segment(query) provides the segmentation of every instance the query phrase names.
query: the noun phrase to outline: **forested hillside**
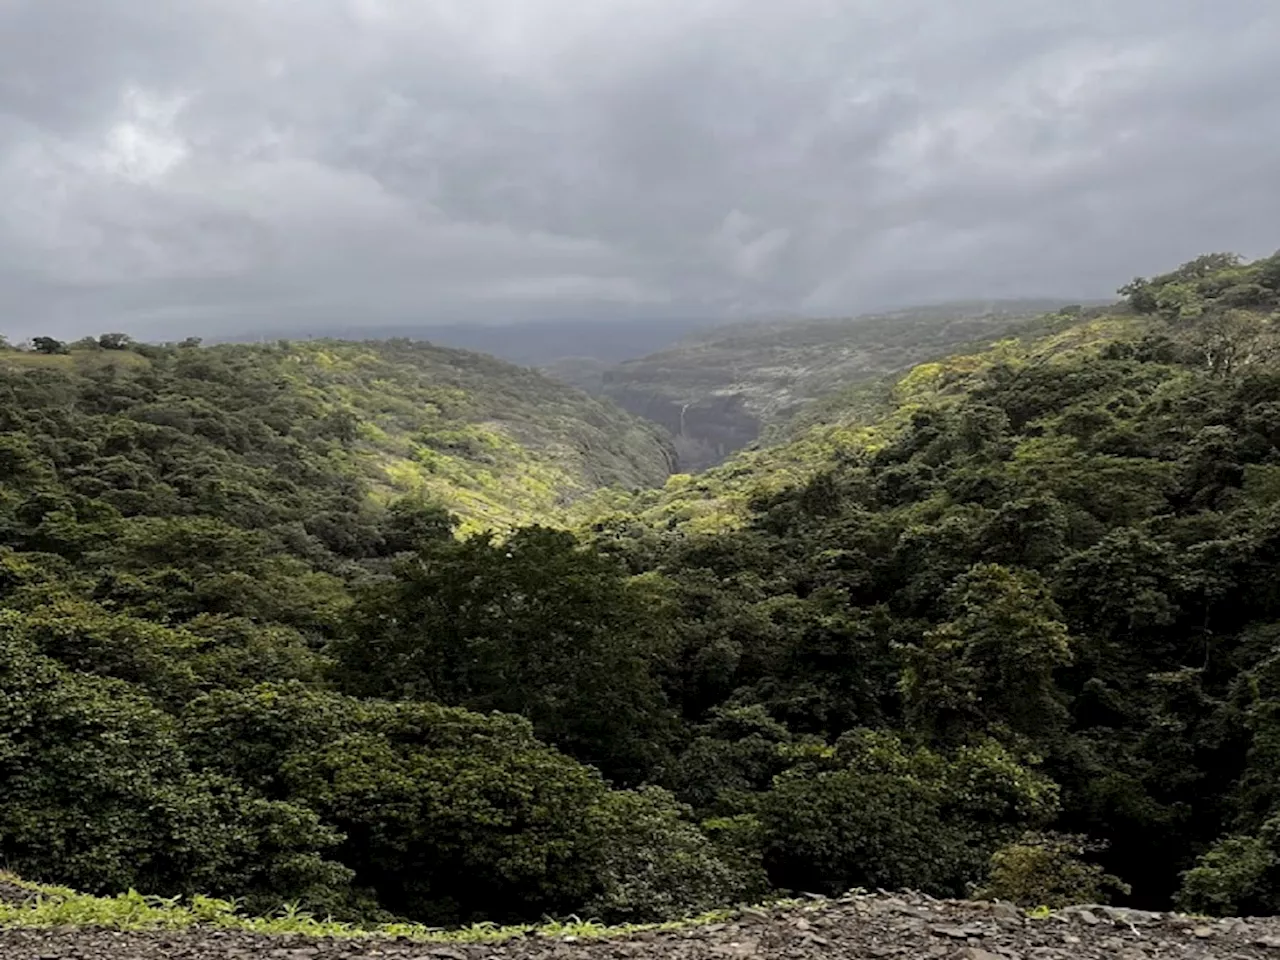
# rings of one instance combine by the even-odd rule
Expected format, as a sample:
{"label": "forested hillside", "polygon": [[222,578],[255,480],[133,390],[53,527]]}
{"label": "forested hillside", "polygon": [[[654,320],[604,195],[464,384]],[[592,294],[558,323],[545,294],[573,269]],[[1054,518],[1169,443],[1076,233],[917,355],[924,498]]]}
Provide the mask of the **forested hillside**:
{"label": "forested hillside", "polygon": [[[111,335],[69,346],[43,340],[36,351],[0,351],[0,389],[4,389],[6,430],[23,433],[36,452],[50,461],[67,491],[107,503],[127,515],[219,512],[248,527],[303,520],[316,537],[326,528],[359,525],[367,492],[383,499],[414,493],[449,507],[474,529],[559,517],[565,504],[603,486],[642,487],[662,483],[673,457],[659,430],[533,372],[480,355],[407,340],[378,342],[282,341],[270,345],[152,346]],[[308,485],[326,490],[320,501],[313,499]]]}
{"label": "forested hillside", "polygon": [[[663,425],[675,437],[682,470],[693,471],[713,466],[762,435],[767,437],[794,418],[808,403],[855,383],[905,369],[912,364],[951,352],[968,343],[989,341],[1047,310],[1064,306],[1057,301],[999,301],[983,303],[954,303],[844,319],[742,323],[718,327],[657,353],[623,363],[601,373],[603,392],[626,409]],[[571,368],[572,382],[595,386],[587,372]]]}
{"label": "forested hillside", "polygon": [[[164,373],[263,348],[159,350],[14,359],[0,385],[0,858],[23,876],[87,889],[242,897],[253,911],[291,902],[349,920],[504,921],[573,914],[620,922],[670,916],[791,892],[910,887],[935,895],[985,894],[1033,906],[1102,900],[1221,913],[1280,913],[1280,355],[1277,351],[1280,255],[1253,263],[1216,254],[1128,287],[1112,316],[1049,316],[1016,337],[830,399],[782,445],[751,452],[702,477],[684,477],[575,533],[538,526],[468,536],[434,503],[374,488],[377,445],[291,388],[257,433],[208,438],[219,413],[243,410],[242,379],[175,424],[142,416],[152,403],[192,410],[201,378]],[[158,401],[154,377],[191,392]],[[378,347],[315,345],[326,357]],[[297,352],[283,347],[264,392]]]}

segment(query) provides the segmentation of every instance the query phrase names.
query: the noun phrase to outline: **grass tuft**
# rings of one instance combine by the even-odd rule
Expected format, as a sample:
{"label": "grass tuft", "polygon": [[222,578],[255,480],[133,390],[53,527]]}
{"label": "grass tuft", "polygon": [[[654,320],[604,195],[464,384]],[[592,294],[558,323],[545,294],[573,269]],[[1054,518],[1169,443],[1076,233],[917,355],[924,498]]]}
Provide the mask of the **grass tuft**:
{"label": "grass tuft", "polygon": [[406,923],[361,926],[317,917],[295,907],[286,907],[271,916],[256,917],[241,915],[235,902],[198,895],[189,899],[147,896],[132,890],[109,898],[89,895],[65,888],[32,883],[0,871],[0,884],[28,890],[31,898],[0,899],[0,927],[88,927],[124,931],[181,930],[195,928],[216,928],[275,935],[289,934],[323,938],[400,938],[439,943],[496,942],[528,936],[586,939],[625,936],[642,932],[672,930],[727,921],[737,913],[731,909],[710,912],[697,917],[663,923],[608,925],[575,917],[533,925],[499,926],[488,922],[451,930]]}

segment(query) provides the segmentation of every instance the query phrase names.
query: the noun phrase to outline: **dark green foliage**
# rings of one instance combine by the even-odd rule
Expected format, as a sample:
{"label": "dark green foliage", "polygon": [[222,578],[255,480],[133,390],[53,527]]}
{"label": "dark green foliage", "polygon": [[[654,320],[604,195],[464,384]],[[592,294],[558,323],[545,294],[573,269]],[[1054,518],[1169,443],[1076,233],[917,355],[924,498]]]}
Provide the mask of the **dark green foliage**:
{"label": "dark green foliage", "polygon": [[1194,868],[1184,874],[1179,900],[1182,908],[1210,914],[1273,915],[1280,911],[1280,817],[1265,821],[1255,834],[1226,836],[1199,858]]}
{"label": "dark green foliage", "polygon": [[32,343],[32,348],[37,352],[42,354],[51,355],[67,354],[69,351],[66,344],[62,342],[52,338],[42,336],[33,338]]}
{"label": "dark green foliage", "polygon": [[[934,822],[918,780],[877,786],[908,816],[860,826],[878,808],[854,801],[862,780],[848,772],[805,773],[787,756],[809,735],[831,742],[859,726],[911,733],[944,755],[994,737],[1017,755],[1032,748],[1062,792],[1055,828],[1107,842],[1097,867],[1132,884],[1133,903],[1167,905],[1183,872],[1220,839],[1265,867],[1263,827],[1280,807],[1280,736],[1268,710],[1279,692],[1269,672],[1279,616],[1280,439],[1273,416],[1280,385],[1268,354],[1239,337],[1271,321],[1231,316],[1226,334],[1246,352],[1218,363],[1205,352],[1220,331],[1212,304],[1199,320],[1085,322],[1011,349],[919,367],[895,388],[896,409],[864,433],[815,426],[786,447],[750,455],[666,496],[667,533],[643,537],[616,523],[600,523],[599,544],[627,555],[634,569],[659,568],[676,586],[681,654],[672,684],[695,731],[667,779],[683,798],[716,817],[749,815],[785,784],[790,794],[772,810],[792,846],[769,846],[774,882],[838,885],[870,879],[862,864],[902,864],[904,877],[951,888],[982,879],[974,860],[911,853],[909,825]],[[737,511],[737,529],[722,532],[703,522],[700,502],[732,503],[752,469],[762,487],[769,469],[801,469],[809,476],[787,490],[754,493]],[[1220,271],[1275,272],[1276,257],[1249,266],[1230,258],[1208,258],[1186,268],[1180,281],[1225,292]],[[724,707],[762,709],[753,730],[713,735]],[[895,853],[881,861],[857,837],[895,837]],[[1270,894],[1269,868],[1257,868],[1251,904]],[[1186,881],[1208,905],[1203,868]],[[1206,855],[1220,889],[1225,857]],[[1215,910],[1246,902],[1223,894]],[[823,850],[853,851],[827,861]]]}
{"label": "dark green foliage", "polygon": [[[712,710],[708,722],[695,726],[691,740],[665,773],[665,781],[704,813],[732,813],[749,805],[751,795],[767,790],[775,777],[791,765],[794,752],[791,748],[806,742],[795,736],[788,728],[771,717],[762,705],[755,704],[745,707],[718,707]],[[821,745],[821,741],[809,739],[809,745]]]}
{"label": "dark green foliage", "polygon": [[525,919],[586,908],[607,919],[646,920],[709,907],[733,898],[744,883],[666,793],[652,788],[638,793],[611,792],[599,775],[535,740],[526,720],[502,715],[483,716],[431,703],[386,703],[317,692],[298,684],[211,694],[191,704],[181,719],[193,758],[272,797],[287,797],[312,809],[346,837],[337,854],[386,909],[437,923],[481,919]]}
{"label": "dark green foliage", "polygon": [[303,900],[319,905],[341,901],[351,872],[328,857],[340,837],[306,807],[260,798],[235,780],[195,770],[185,756],[174,720],[122,683],[67,671],[35,653],[14,628],[10,615],[0,611],[0,771],[4,802],[0,806],[0,852],[12,868],[47,880],[73,882],[91,891],[146,889],[161,894],[208,892],[246,896],[259,908],[271,909],[288,900]]}
{"label": "dark green foliage", "polygon": [[[488,359],[414,344],[149,347],[107,334],[71,347],[42,339],[35,353],[7,352],[0,382],[0,859],[33,876],[105,891],[135,886],[156,894],[202,892],[248,898],[253,909],[273,910],[287,900],[357,918],[399,909],[436,922],[495,913],[527,920],[592,904],[632,916],[699,906],[726,889],[726,869],[675,805],[645,807],[650,833],[609,853],[596,825],[609,822],[609,789],[598,774],[535,740],[523,721],[449,711],[436,704],[363,703],[327,692],[326,642],[349,633],[351,601],[387,572],[395,555],[449,546],[458,520],[435,503],[474,483],[515,507],[496,477],[535,483],[531,504],[572,497],[600,482],[660,479],[668,459],[656,437],[609,407]],[[572,745],[647,768],[667,723],[660,690],[648,672],[662,634],[641,634],[642,598],[609,563],[577,552],[571,537],[546,531],[525,533],[528,609],[546,608],[538,629],[578,610],[584,629],[566,623],[556,663],[569,682],[545,670],[539,719]],[[416,490],[415,449],[459,448],[449,437],[462,437],[463,459],[433,463],[450,477],[385,507],[375,490],[403,481]],[[640,859],[673,882],[669,890],[622,890],[615,866]],[[567,605],[555,606],[561,575],[583,584]],[[591,637],[603,660],[580,661],[572,644]],[[492,684],[475,698],[515,709]],[[541,669],[555,645],[519,654]],[[467,577],[466,558],[441,555]],[[451,882],[459,872],[474,880],[468,891]],[[556,699],[576,689],[577,703],[563,708]]]}
{"label": "dark green foliage", "polygon": [[995,564],[982,564],[959,576],[943,600],[949,619],[925,633],[922,644],[911,651],[903,680],[909,718],[942,742],[961,742],[984,732],[1012,733],[1035,743],[1047,743],[1066,726],[1067,714],[1063,695],[1054,682],[1054,671],[1071,663],[1070,642],[1058,610],[1036,575],[1015,572]]}
{"label": "dark green foliage", "polygon": [[[653,919],[774,892],[905,885],[954,896],[976,889],[1030,904],[1116,896],[1136,905],[1225,912],[1280,910],[1280,373],[1270,348],[1280,266],[1214,254],[1127,289],[1131,312],[1061,311],[1009,342],[841,393],[794,427],[789,443],[750,452],[701,477],[678,477],[578,535],[552,528],[561,505],[603,479],[645,475],[635,422],[485,360],[403,344],[149,347],[113,337],[40,352],[7,349],[0,360],[0,857],[36,877],[101,889],[225,893],[269,910],[288,898],[350,919],[521,920],[580,912],[617,920]],[[536,513],[549,524],[509,529],[512,518]]]}
{"label": "dark green foliage", "polygon": [[334,645],[342,686],[360,695],[434,700],[485,712],[497,710],[527,716],[541,738],[625,781],[642,780],[662,755],[669,732],[669,713],[653,667],[667,654],[668,632],[659,598],[641,582],[629,582],[619,565],[579,546],[569,533],[531,526],[498,543],[490,534],[458,541],[444,535],[418,539],[418,551],[396,564],[394,579],[369,588],[354,610],[349,636]]}
{"label": "dark green foliage", "polygon": [[347,836],[340,858],[355,869],[357,882],[373,888],[381,904],[396,913],[439,923],[491,918],[504,921],[572,911],[592,894],[591,867],[582,845],[591,807],[607,793],[602,781],[589,770],[535,741],[527,724],[510,718],[484,718],[432,704],[368,707],[369,717],[352,731],[288,759],[282,772],[291,792]]}
{"label": "dark green foliage", "polygon": [[984,899],[998,899],[1032,908],[1044,907],[1057,908],[1072,904],[1091,904],[1106,903],[1114,893],[1127,894],[1131,889],[1086,858],[1099,848],[1084,837],[1049,833],[1029,833],[992,854],[987,883],[974,894]]}
{"label": "dark green foliage", "polygon": [[923,748],[909,748],[892,734],[858,731],[841,738],[834,751],[793,767],[759,801],[758,813],[766,840],[766,861],[772,878],[782,887],[812,892],[833,892],[854,886],[919,889],[939,894],[959,895],[1000,845],[1027,825],[1047,822],[1055,811],[1056,791],[1048,779],[1018,763],[1013,756],[992,742],[960,749],[951,759]]}
{"label": "dark green foliage", "polygon": [[691,811],[676,802],[669,792],[653,786],[638,790],[609,792],[594,808],[587,833],[592,842],[592,875],[597,890],[585,903],[591,915],[635,922],[708,911],[738,902],[742,896],[762,888],[755,863],[738,861],[718,848],[687,818]]}

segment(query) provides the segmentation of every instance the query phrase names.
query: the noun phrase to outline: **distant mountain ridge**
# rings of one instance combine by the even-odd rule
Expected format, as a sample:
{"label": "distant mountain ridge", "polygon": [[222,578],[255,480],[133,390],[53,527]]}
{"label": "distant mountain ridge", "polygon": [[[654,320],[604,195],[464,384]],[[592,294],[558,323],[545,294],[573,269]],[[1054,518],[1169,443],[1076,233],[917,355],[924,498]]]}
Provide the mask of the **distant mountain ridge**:
{"label": "distant mountain ridge", "polygon": [[857,383],[890,373],[973,342],[997,338],[1040,315],[1074,305],[1062,300],[969,301],[925,306],[849,318],[810,320],[748,322],[711,328],[661,352],[620,364],[601,373],[603,393],[628,411],[663,425],[674,436],[683,472],[711,467],[797,414],[806,404]]}
{"label": "distant mountain ridge", "polygon": [[406,338],[448,348],[485,353],[519,366],[542,367],[564,358],[589,358],[609,365],[653,353],[723,322],[715,319],[656,319],[626,320],[550,320],[502,323],[322,325],[308,331],[248,332],[222,338],[235,343],[280,338],[295,340],[329,339],[352,340],[386,340]]}

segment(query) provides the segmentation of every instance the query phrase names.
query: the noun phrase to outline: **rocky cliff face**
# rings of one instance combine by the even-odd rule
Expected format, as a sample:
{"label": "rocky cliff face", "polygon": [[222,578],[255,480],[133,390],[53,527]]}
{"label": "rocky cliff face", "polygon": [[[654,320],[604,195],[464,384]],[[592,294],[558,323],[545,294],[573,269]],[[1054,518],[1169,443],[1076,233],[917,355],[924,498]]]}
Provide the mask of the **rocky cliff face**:
{"label": "rocky cliff face", "polygon": [[762,428],[762,420],[748,408],[747,397],[741,394],[714,394],[687,400],[617,384],[609,384],[609,397],[626,411],[661,425],[672,436],[677,458],[677,466],[680,471],[697,471],[720,463],[733,452],[743,448],[759,438]]}
{"label": "rocky cliff face", "polygon": [[662,424],[676,439],[681,471],[691,471],[713,466],[759,438],[766,429],[782,424],[815,399],[971,345],[977,349],[1035,321],[1050,305],[1038,301],[1003,304],[959,304],[849,319],[742,324],[717,328],[668,350],[615,366],[602,373],[600,391],[628,412]]}

